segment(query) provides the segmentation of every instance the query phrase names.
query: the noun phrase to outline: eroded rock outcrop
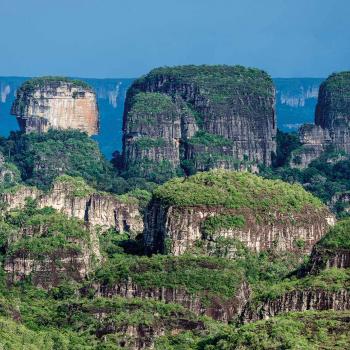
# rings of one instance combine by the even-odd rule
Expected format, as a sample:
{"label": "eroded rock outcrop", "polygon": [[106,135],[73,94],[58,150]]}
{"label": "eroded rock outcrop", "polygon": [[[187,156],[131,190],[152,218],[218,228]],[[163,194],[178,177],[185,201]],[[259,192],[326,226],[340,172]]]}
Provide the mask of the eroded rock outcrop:
{"label": "eroded rock outcrop", "polygon": [[[115,298],[109,299],[103,298],[99,298],[89,302],[78,302],[68,303],[62,306],[62,321],[69,324],[72,322],[77,329],[89,329],[90,333],[94,333],[97,338],[103,341],[105,339],[113,339],[108,343],[121,348],[133,350],[153,349],[157,338],[164,335],[177,335],[184,332],[191,331],[197,332],[200,334],[208,329],[208,325],[205,320],[198,318],[194,314],[178,305],[167,305],[161,302],[150,301],[146,301],[135,298],[131,300],[120,298]],[[81,320],[76,323],[79,317]],[[108,335],[114,335],[109,338]]]}
{"label": "eroded rock outcrop", "polygon": [[319,90],[318,101],[315,114],[315,125],[306,125],[301,128],[299,133],[301,142],[304,144],[297,152],[292,159],[291,165],[298,167],[305,167],[313,160],[317,158],[330,146],[334,147],[337,150],[350,154],[350,72],[342,72],[330,75],[321,85]]}
{"label": "eroded rock outcrop", "polygon": [[181,162],[186,161],[186,165],[202,170],[222,167],[232,169],[248,168],[260,163],[270,166],[272,153],[276,148],[275,139],[276,131],[274,87],[271,78],[265,73],[256,69],[245,68],[240,66],[182,66],[171,68],[160,68],[152,70],[149,74],[135,81],[128,92],[125,107],[123,127],[123,154],[125,167],[147,176],[161,166],[176,173]]}
{"label": "eroded rock outcrop", "polygon": [[26,81],[17,91],[16,99],[12,106],[11,113],[16,116],[21,130],[27,132],[35,131],[40,132],[44,132],[51,128],[56,129],[78,129],[87,133],[93,135],[98,133],[98,110],[95,93],[85,82],[58,77],[43,77]]}
{"label": "eroded rock outcrop", "polygon": [[23,250],[15,253],[7,258],[4,264],[4,270],[8,276],[7,280],[11,283],[17,282],[29,277],[34,285],[40,287],[47,289],[54,287],[67,280],[73,280],[80,283],[92,273],[94,267],[92,262],[94,258],[90,250],[86,244],[80,243],[81,251],[60,249],[48,254],[41,258],[33,256],[30,252]]}
{"label": "eroded rock outcrop", "polygon": [[313,288],[304,290],[294,290],[286,293],[276,298],[268,300],[260,305],[256,308],[249,308],[252,306],[248,304],[246,309],[243,313],[241,319],[244,323],[270,318],[282,313],[291,312],[313,310],[323,311],[324,310],[330,310],[341,311],[350,309],[350,292],[346,289],[340,289],[335,291]]}
{"label": "eroded rock outcrop", "polygon": [[179,179],[173,179],[156,190],[145,219],[145,231],[144,238],[146,247],[153,252],[165,252],[175,255],[180,255],[201,248],[207,254],[218,254],[231,257],[235,254],[235,242],[239,241],[252,250],[259,251],[274,248],[281,251],[290,250],[310,252],[313,246],[326,232],[330,225],[334,225],[334,217],[316,198],[297,185],[291,185],[278,181],[265,180],[252,174],[226,171],[221,170],[197,174],[185,180]]}
{"label": "eroded rock outcrop", "polygon": [[305,270],[306,274],[317,274],[324,270],[335,268],[342,269],[346,269],[350,268],[350,221],[348,218],[339,221],[314,247],[308,264]]}
{"label": "eroded rock outcrop", "polygon": [[110,286],[105,284],[96,284],[93,286],[96,292],[95,296],[101,297],[113,297],[117,296],[124,297],[129,299],[133,298],[150,299],[161,301],[168,304],[172,303],[181,305],[195,314],[199,316],[204,315],[208,316],[218,321],[228,323],[239,316],[249,299],[251,291],[248,284],[244,281],[238,286],[235,294],[230,298],[223,299],[218,296],[214,297],[207,296],[204,298],[197,294],[188,292],[185,288],[155,287],[145,287],[130,280]]}
{"label": "eroded rock outcrop", "polygon": [[66,215],[57,212],[51,208],[39,209],[27,203],[24,209],[10,211],[2,223],[7,234],[7,244],[2,246],[4,253],[4,270],[7,275],[8,282],[13,283],[29,277],[34,285],[45,288],[50,288],[56,286],[63,281],[70,280],[81,282],[93,271],[101,257],[97,234],[84,225],[84,222],[74,218],[69,219]]}
{"label": "eroded rock outcrop", "polygon": [[339,268],[350,268],[350,249],[338,248],[340,249],[329,249],[316,246],[315,247],[312,252],[309,265],[307,271],[309,273],[314,274],[319,273],[322,269]]}
{"label": "eroded rock outcrop", "polygon": [[290,166],[296,168],[306,168],[312,161],[321,156],[324,151],[331,145],[331,140],[328,129],[324,129],[320,126],[311,124],[306,124],[299,128],[299,139],[302,144],[302,146],[293,152],[291,156]]}
{"label": "eroded rock outcrop", "polygon": [[350,310],[350,248],[349,243],[350,229],[350,219],[345,219],[340,221],[328,231],[326,235],[314,246],[309,262],[280,283],[255,293],[254,298],[247,303],[241,316],[243,322],[249,322],[273,317],[281,313],[311,310],[331,310],[335,311]]}
{"label": "eroded rock outcrop", "polygon": [[109,228],[114,228],[119,232],[126,232],[140,233],[143,229],[143,221],[139,209],[138,202],[135,198],[126,196],[120,197],[106,193],[100,193],[85,184],[83,180],[66,176],[62,176],[57,179],[49,192],[43,192],[34,187],[20,186],[16,187],[9,191],[0,195],[1,201],[6,204],[7,209],[23,208],[26,202],[26,198],[36,199],[38,207],[42,208],[47,207],[51,207],[63,213],[69,217],[74,217],[82,220],[92,226],[98,226],[105,230]]}

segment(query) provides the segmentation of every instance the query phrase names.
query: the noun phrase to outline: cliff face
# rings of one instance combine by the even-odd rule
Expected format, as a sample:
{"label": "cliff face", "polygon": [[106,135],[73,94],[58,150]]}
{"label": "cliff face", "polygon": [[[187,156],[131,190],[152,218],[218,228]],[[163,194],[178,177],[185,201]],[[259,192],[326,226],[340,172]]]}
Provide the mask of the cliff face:
{"label": "cliff face", "polygon": [[269,300],[263,303],[256,309],[254,311],[247,306],[241,317],[242,322],[251,322],[276,316],[281,313],[301,311],[314,310],[322,311],[323,310],[333,310],[337,311],[348,310],[350,309],[350,295],[349,291],[345,289],[341,289],[337,291],[330,291],[319,289],[307,289],[305,290],[296,290],[288,292],[275,299]]}
{"label": "cliff face", "polygon": [[272,82],[266,73],[255,69],[247,69],[243,67],[213,66],[184,66],[180,67],[155,69],[144,77],[134,82],[128,92],[125,107],[123,127],[124,137],[123,147],[124,161],[127,169],[136,164],[142,168],[142,164],[168,162],[171,167],[176,168],[184,159],[199,169],[221,167],[237,169],[237,163],[242,162],[262,163],[267,165],[271,164],[271,152],[275,151],[275,142],[276,126],[274,106],[274,90]]}
{"label": "cliff face", "polygon": [[299,151],[298,155],[299,165],[294,160],[292,165],[300,167],[306,167],[309,163],[320,155],[328,146],[332,146],[338,150],[344,151],[350,155],[350,72],[343,72],[341,73],[333,74],[326,79],[320,86],[315,115],[315,126],[303,126],[300,131],[300,139],[304,146]]}
{"label": "cliff face", "polygon": [[[272,248],[282,251],[289,250],[302,250],[309,253],[312,247],[325,233],[330,225],[334,225],[334,218],[327,209],[311,196],[298,186],[294,187],[280,182],[272,182],[247,173],[240,173],[220,171],[213,171],[196,175],[183,182],[179,180],[172,180],[157,189],[145,218],[145,230],[144,237],[145,245],[152,251],[169,253],[175,255],[180,255],[201,248],[207,254],[218,254],[231,257],[235,254],[235,245],[237,241],[256,251],[266,250]],[[284,197],[283,193],[292,194],[295,207],[283,208],[290,199]],[[258,197],[260,205],[255,204]]]}
{"label": "cliff face", "polygon": [[316,107],[315,124],[325,129],[329,130],[332,141],[335,147],[344,151],[349,154],[350,152],[350,72],[344,72],[331,75],[320,87],[318,103]]}
{"label": "cliff face", "polygon": [[[50,288],[56,286],[64,280],[72,280],[80,283],[93,271],[97,262],[101,260],[101,256],[96,232],[87,228],[82,221],[75,219],[70,219],[62,213],[58,213],[54,209],[46,207],[42,209],[32,207],[28,208],[27,204],[22,211],[12,210],[5,215],[3,223],[7,236],[6,245],[1,245],[4,252],[4,270],[7,275],[7,281],[13,283],[29,277],[34,285],[44,288]],[[15,216],[23,218],[19,221],[13,220]]]}
{"label": "cliff face", "polygon": [[[193,331],[200,334],[208,329],[208,325],[206,321],[197,317],[192,313],[178,305],[169,306],[160,302],[142,301],[137,298],[130,300],[119,298],[108,299],[100,298],[89,302],[73,302],[62,306],[63,312],[61,317],[63,324],[73,324],[78,329],[89,329],[89,334],[95,334],[96,338],[100,340],[102,345],[108,339],[112,348],[118,347],[133,350],[154,349],[155,342],[157,338],[166,334],[174,336],[183,332],[189,332]],[[77,321],[79,317],[82,321]]]}
{"label": "cliff face", "polygon": [[110,286],[105,284],[95,284],[94,288],[96,292],[95,296],[100,297],[107,297],[109,298],[117,296],[128,298],[132,298],[151,299],[161,301],[167,303],[172,303],[179,304],[199,316],[202,315],[208,316],[218,321],[227,323],[237,317],[242,311],[249,299],[250,295],[250,288],[246,282],[242,282],[238,288],[235,295],[228,299],[222,299],[218,297],[210,298],[208,295],[205,301],[199,294],[188,293],[184,288],[154,287],[144,287],[130,280]]}
{"label": "cliff face", "polygon": [[98,133],[98,110],[96,100],[96,96],[92,89],[85,83],[72,80],[57,78],[39,78],[25,82],[17,91],[16,99],[12,106],[11,113],[16,116],[21,130],[28,132],[34,131],[45,132],[50,128],[59,129],[78,129],[87,133],[93,135]]}
{"label": "cliff face", "polygon": [[30,253],[24,250],[17,252],[7,258],[4,264],[4,270],[7,275],[7,280],[11,283],[18,282],[30,276],[32,283],[36,286],[48,289],[58,285],[65,280],[73,280],[77,282],[82,282],[93,270],[93,260],[94,255],[85,243],[79,242],[80,251],[76,251],[67,249],[61,249],[45,255],[43,258],[37,258]]}
{"label": "cliff face", "polygon": [[350,268],[350,249],[345,249],[341,248],[337,249],[332,249],[322,248],[315,246],[312,252],[308,269],[308,273],[314,274],[319,273],[322,269],[339,268]]}
{"label": "cliff face", "polygon": [[321,156],[321,155],[332,143],[329,131],[317,125],[306,124],[299,128],[299,140],[303,145],[298,149],[293,152],[291,157],[290,166],[296,168],[306,168],[312,161]]}
{"label": "cliff face", "polygon": [[[270,212],[270,222],[258,221],[250,210],[231,210],[214,207],[189,207],[181,208],[174,206],[164,207],[158,203],[153,203],[151,211],[146,214],[145,243],[152,250],[169,253],[175,255],[180,255],[195,249],[196,245],[202,244],[207,255],[217,254],[221,251],[224,256],[235,257],[235,248],[233,242],[231,249],[229,240],[242,242],[247,247],[257,252],[274,248],[280,251],[295,251],[299,250],[298,241],[302,242],[304,252],[310,252],[313,246],[325,233],[330,225],[334,223],[334,219],[330,213],[325,212],[315,213],[310,212],[303,214],[295,215],[291,218],[289,214],[283,214],[276,212]],[[239,228],[227,227],[217,230],[214,234],[206,235],[204,227],[206,219],[224,216],[245,217],[245,225]],[[221,247],[223,240],[227,240],[227,247]]]}
{"label": "cliff face", "polygon": [[27,198],[37,199],[38,208],[51,207],[63,213],[69,217],[74,217],[83,220],[88,224],[92,226],[99,226],[104,230],[113,227],[119,232],[127,232],[140,233],[143,229],[143,221],[138,207],[138,203],[132,197],[128,200],[124,201],[115,196],[107,194],[100,194],[88,188],[83,191],[77,191],[73,179],[65,176],[60,178],[54,184],[52,189],[47,194],[33,187],[25,187],[20,186],[12,192],[4,193],[0,195],[1,201],[6,204],[7,209],[23,208]]}

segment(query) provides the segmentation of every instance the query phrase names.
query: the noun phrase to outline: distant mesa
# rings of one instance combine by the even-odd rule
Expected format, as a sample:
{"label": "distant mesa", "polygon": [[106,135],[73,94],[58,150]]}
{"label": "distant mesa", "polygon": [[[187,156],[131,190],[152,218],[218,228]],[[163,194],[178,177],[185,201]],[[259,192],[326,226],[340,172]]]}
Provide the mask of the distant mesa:
{"label": "distant mesa", "polygon": [[99,128],[99,116],[95,93],[87,83],[62,77],[42,77],[29,80],[23,83],[21,87],[17,90],[16,98],[12,106],[11,113],[16,116],[21,130],[27,133],[32,131],[45,132],[49,129],[77,129],[92,135],[98,134]]}
{"label": "distant mesa", "polygon": [[308,166],[312,160],[317,158],[330,146],[339,151],[343,151],[347,154],[350,154],[350,71],[336,73],[329,76],[320,86],[315,115],[315,125],[309,124],[301,127],[299,133],[300,141],[304,144],[301,148],[295,151],[292,156],[291,165],[295,167],[304,168]]}
{"label": "distant mesa", "polygon": [[214,168],[222,168],[240,170],[246,169],[257,170],[257,164],[271,165],[271,155],[276,149],[275,89],[272,80],[267,73],[258,69],[239,66],[214,65],[210,66],[205,65],[199,66],[190,65],[184,66],[157,68],[134,82],[128,92],[125,105],[123,128],[123,156],[126,169],[135,174],[146,176],[157,171],[173,169],[175,175],[181,167],[204,171]]}

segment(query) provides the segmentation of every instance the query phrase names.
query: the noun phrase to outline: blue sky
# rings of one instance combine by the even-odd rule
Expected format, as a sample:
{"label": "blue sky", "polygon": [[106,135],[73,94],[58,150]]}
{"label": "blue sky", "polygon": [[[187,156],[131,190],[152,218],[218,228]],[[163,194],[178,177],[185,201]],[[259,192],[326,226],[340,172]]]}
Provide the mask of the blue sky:
{"label": "blue sky", "polygon": [[350,0],[150,0],[0,0],[0,75],[34,76],[41,75],[63,75],[87,77],[137,77],[158,66],[185,64],[239,64],[258,67],[267,70],[273,77],[324,77],[335,71],[350,70]]}

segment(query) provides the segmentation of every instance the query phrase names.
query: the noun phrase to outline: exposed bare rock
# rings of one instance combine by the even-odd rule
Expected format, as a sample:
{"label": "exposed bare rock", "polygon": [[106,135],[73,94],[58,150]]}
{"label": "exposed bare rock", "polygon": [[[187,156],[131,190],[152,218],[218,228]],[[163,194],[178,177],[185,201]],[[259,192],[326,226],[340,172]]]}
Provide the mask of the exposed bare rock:
{"label": "exposed bare rock", "polygon": [[230,298],[224,300],[218,296],[214,298],[208,296],[205,301],[199,294],[188,293],[184,288],[152,287],[144,287],[135,283],[130,278],[129,280],[112,286],[101,284],[96,284],[93,286],[96,291],[95,296],[111,298],[117,296],[128,298],[132,298],[151,299],[161,301],[167,303],[172,303],[179,304],[199,316],[204,315],[208,316],[216,320],[227,323],[238,317],[249,299],[251,291],[247,283],[243,281],[236,290],[236,294]]}
{"label": "exposed bare rock", "polygon": [[312,252],[308,268],[308,272],[312,274],[316,274],[320,272],[320,271],[324,269],[337,268],[350,268],[350,249],[329,249],[316,246],[315,247]]}
{"label": "exposed bare rock", "polygon": [[241,320],[245,323],[273,317],[281,313],[290,312],[312,310],[332,310],[341,311],[350,309],[350,295],[349,291],[345,289],[341,289],[337,291],[330,291],[319,289],[314,289],[310,288],[305,290],[295,290],[288,292],[277,298],[268,300],[260,305],[256,308],[248,304],[244,312],[243,312]]}
{"label": "exposed bare rock", "polygon": [[4,269],[8,277],[8,281],[12,283],[20,281],[31,275],[31,282],[36,286],[48,289],[58,285],[61,282],[65,280],[73,280],[81,283],[93,270],[93,265],[92,261],[93,257],[92,253],[88,246],[80,242],[80,245],[82,250],[79,252],[71,250],[59,250],[47,255],[44,259],[40,259],[33,257],[27,252],[21,251],[7,258],[4,265]]}
{"label": "exposed bare rock", "polygon": [[145,176],[157,170],[157,166],[167,163],[170,170],[177,171],[181,161],[187,161],[198,169],[208,169],[222,167],[239,170],[239,164],[246,162],[254,164],[262,163],[266,165],[271,165],[271,155],[276,149],[275,137],[276,131],[274,88],[272,81],[267,74],[256,69],[250,69],[239,66],[180,66],[172,68],[160,68],[153,70],[147,75],[135,81],[129,90],[126,100],[123,127],[123,155],[126,169],[137,170]]}
{"label": "exposed bare rock", "polygon": [[316,107],[315,120],[315,126],[307,125],[303,126],[300,131],[300,139],[304,146],[298,152],[293,159],[291,165],[297,167],[306,167],[312,160],[316,158],[330,145],[337,149],[350,155],[350,72],[341,72],[329,76],[321,85],[319,89],[318,102]]}
{"label": "exposed bare rock", "polygon": [[[200,246],[206,254],[221,254],[228,257],[233,257],[235,253],[234,241],[239,241],[249,248],[257,252],[273,248],[279,251],[302,251],[306,254],[310,252],[313,246],[327,231],[329,227],[335,223],[335,217],[317,200],[300,187],[282,183],[271,182],[248,173],[231,172],[223,170],[197,174],[185,180],[172,180],[161,186],[156,190],[145,217],[144,243],[151,252],[165,252],[175,255],[180,255],[194,250]],[[296,207],[282,208],[290,202],[282,193],[295,193],[292,201]]]}
{"label": "exposed bare rock", "polygon": [[5,203],[8,209],[20,208],[24,207],[27,198],[37,199],[38,207],[51,207],[65,214],[69,217],[74,217],[83,220],[88,224],[94,226],[99,226],[104,230],[112,227],[121,232],[129,232],[140,233],[143,229],[143,220],[140,213],[137,200],[131,197],[122,200],[120,197],[105,193],[99,193],[90,188],[85,192],[77,193],[75,187],[74,178],[64,176],[55,181],[51,190],[46,193],[39,190],[34,187],[19,186],[11,191],[0,195],[0,200]]}
{"label": "exposed bare rock", "polygon": [[292,153],[290,164],[291,167],[298,168],[302,169],[307,167],[311,162],[319,157],[331,144],[331,139],[329,133],[329,131],[317,125],[306,124],[299,128],[299,137],[300,141],[303,145],[298,149]]}
{"label": "exposed bare rock", "polygon": [[[73,322],[77,328],[81,329],[82,326],[86,329],[93,331],[98,339],[103,340],[109,334],[115,335],[108,339],[112,339],[116,346],[130,350],[140,350],[153,349],[156,338],[165,335],[172,335],[174,336],[187,331],[193,331],[199,334],[204,333],[208,326],[204,320],[198,318],[194,314],[178,305],[168,306],[160,302],[141,301],[136,298],[132,300],[117,298],[107,299],[99,298],[87,303],[78,302],[64,305],[66,313],[62,315],[65,323]],[[120,318],[120,314],[125,314],[124,320]],[[82,321],[75,321],[79,316]],[[89,322],[93,321],[93,325]]]}
{"label": "exposed bare rock", "polygon": [[[330,225],[334,224],[334,217],[329,213],[309,213],[294,215],[291,221],[289,214],[271,213],[271,222],[257,222],[253,213],[246,210],[228,210],[223,208],[209,207],[191,207],[181,208],[174,206],[167,207],[154,203],[150,212],[146,213],[145,242],[146,246],[151,247],[157,251],[164,251],[164,241],[169,239],[168,252],[175,255],[181,255],[192,250],[198,242],[203,241],[209,254],[212,250],[216,251],[216,241],[220,238],[237,239],[251,249],[258,252],[272,248],[283,251],[297,250],[297,241],[302,241],[305,252],[310,252],[313,246],[325,233]],[[236,216],[244,215],[246,222],[245,227],[238,229],[223,229],[216,232],[215,236],[211,237],[206,240],[202,226],[206,218],[221,214]],[[234,257],[235,250],[228,252],[227,257]]]}
{"label": "exposed bare rock", "polygon": [[44,77],[27,81],[18,89],[16,99],[12,107],[11,113],[16,116],[21,130],[28,132],[35,131],[44,132],[51,128],[56,129],[78,129],[86,132],[90,135],[98,134],[98,110],[95,93],[86,83],[57,77]]}

